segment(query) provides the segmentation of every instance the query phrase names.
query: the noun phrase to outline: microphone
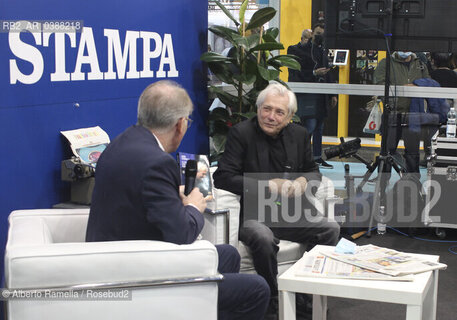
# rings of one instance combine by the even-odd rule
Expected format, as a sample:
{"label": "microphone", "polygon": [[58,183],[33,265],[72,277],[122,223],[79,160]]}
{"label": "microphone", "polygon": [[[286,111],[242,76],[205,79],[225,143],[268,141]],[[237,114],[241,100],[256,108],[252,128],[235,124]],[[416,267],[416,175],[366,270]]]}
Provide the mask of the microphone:
{"label": "microphone", "polygon": [[188,160],[186,164],[185,171],[185,184],[184,195],[186,196],[194,189],[196,176],[197,174],[197,162],[194,160]]}
{"label": "microphone", "polygon": [[283,178],[289,180],[291,180],[292,179],[291,174],[293,166],[293,162],[291,161],[286,161],[285,165],[284,166]]}

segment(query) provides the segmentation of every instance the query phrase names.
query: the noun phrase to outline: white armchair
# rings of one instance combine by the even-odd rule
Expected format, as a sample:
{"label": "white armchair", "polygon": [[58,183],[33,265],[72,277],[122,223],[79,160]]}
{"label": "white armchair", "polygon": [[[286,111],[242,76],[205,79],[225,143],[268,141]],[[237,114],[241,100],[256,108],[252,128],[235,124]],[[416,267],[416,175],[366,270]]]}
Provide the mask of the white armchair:
{"label": "white armchair", "polygon": [[[214,188],[214,193],[216,208],[220,210],[228,209],[230,215],[205,215],[205,227],[202,232],[203,238],[216,244],[225,243],[229,243],[233,246],[238,249],[241,257],[241,273],[255,273],[255,271],[251,255],[248,248],[238,238],[240,206],[240,197],[230,192],[223,190]],[[278,261],[278,275],[280,275],[302,257],[305,250],[305,246],[291,241],[281,240],[279,244]],[[334,216],[334,204],[342,200],[342,199],[334,195],[334,186],[332,181],[326,177],[322,177],[322,181],[316,194],[316,198],[325,210],[326,216]],[[216,170],[213,167],[212,173]]]}
{"label": "white armchair", "polygon": [[[178,245],[157,241],[118,241],[85,243],[85,236],[89,209],[48,209],[13,211],[9,217],[9,230],[5,256],[5,281],[10,297],[7,301],[7,316],[8,320],[49,319],[162,319],[217,319],[217,282],[223,277],[217,272],[218,258],[216,248],[207,241],[197,241],[190,245]],[[96,289],[103,289],[104,294],[121,289],[120,298],[127,294],[128,299],[102,300],[93,298]],[[33,295],[41,294],[42,299],[11,299],[14,293],[27,292]],[[59,293],[66,292],[68,299],[45,299],[50,296],[55,297]],[[8,294],[3,292],[4,297]]]}

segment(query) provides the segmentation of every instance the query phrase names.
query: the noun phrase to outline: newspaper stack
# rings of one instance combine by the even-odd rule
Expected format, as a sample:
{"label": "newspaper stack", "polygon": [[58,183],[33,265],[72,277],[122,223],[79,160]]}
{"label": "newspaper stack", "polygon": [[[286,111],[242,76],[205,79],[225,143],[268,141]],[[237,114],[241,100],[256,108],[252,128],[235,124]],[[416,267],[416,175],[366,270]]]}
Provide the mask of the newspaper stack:
{"label": "newspaper stack", "polygon": [[400,252],[395,250],[379,247],[372,245],[366,245],[362,246],[358,246],[354,254],[337,253],[332,250],[324,250],[319,253],[306,253],[300,261],[301,265],[296,273],[297,276],[304,276],[359,279],[380,280],[409,281],[415,280],[412,275],[419,273],[439,269],[445,269],[447,265],[437,262],[429,261],[421,259],[419,255]]}

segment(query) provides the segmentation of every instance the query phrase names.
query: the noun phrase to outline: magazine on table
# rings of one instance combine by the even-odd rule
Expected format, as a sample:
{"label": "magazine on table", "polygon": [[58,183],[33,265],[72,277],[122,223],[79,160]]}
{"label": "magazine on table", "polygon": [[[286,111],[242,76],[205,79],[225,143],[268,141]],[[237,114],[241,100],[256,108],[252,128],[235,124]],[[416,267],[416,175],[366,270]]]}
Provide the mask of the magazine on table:
{"label": "magazine on table", "polygon": [[349,254],[339,253],[332,251],[322,251],[321,254],[336,260],[343,262],[366,269],[393,276],[401,276],[411,274],[415,274],[438,269],[445,269],[448,265],[441,263],[427,260],[415,254],[406,253],[386,248],[379,247],[374,245],[369,244],[362,246],[357,246],[354,254]]}
{"label": "magazine on table", "polygon": [[372,271],[367,269],[363,269],[353,265],[330,258],[322,254],[317,253],[307,252],[299,261],[299,266],[295,274],[296,276],[313,277],[338,278],[345,279],[368,280],[395,281],[413,281],[414,277],[410,275],[396,277],[389,275]]}

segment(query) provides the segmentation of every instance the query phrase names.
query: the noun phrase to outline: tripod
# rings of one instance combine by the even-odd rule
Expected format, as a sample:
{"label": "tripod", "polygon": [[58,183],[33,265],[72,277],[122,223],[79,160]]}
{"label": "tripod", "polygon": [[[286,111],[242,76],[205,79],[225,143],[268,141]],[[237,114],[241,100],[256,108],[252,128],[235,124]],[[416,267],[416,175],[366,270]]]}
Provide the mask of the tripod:
{"label": "tripod", "polygon": [[360,190],[374,171],[378,168],[378,176],[376,183],[373,199],[373,201],[367,233],[367,237],[371,237],[371,231],[374,217],[379,211],[380,205],[385,205],[386,189],[388,182],[386,173],[390,173],[392,166],[400,176],[402,171],[401,167],[393,156],[388,152],[387,145],[387,141],[389,116],[392,110],[389,93],[390,87],[390,75],[391,57],[390,50],[392,41],[391,36],[393,13],[393,0],[388,0],[387,3],[386,13],[387,17],[386,26],[387,33],[385,34],[387,47],[385,80],[383,104],[384,108],[382,116],[381,137],[381,150],[380,154],[376,159],[373,164],[370,164],[362,182],[357,189]]}

